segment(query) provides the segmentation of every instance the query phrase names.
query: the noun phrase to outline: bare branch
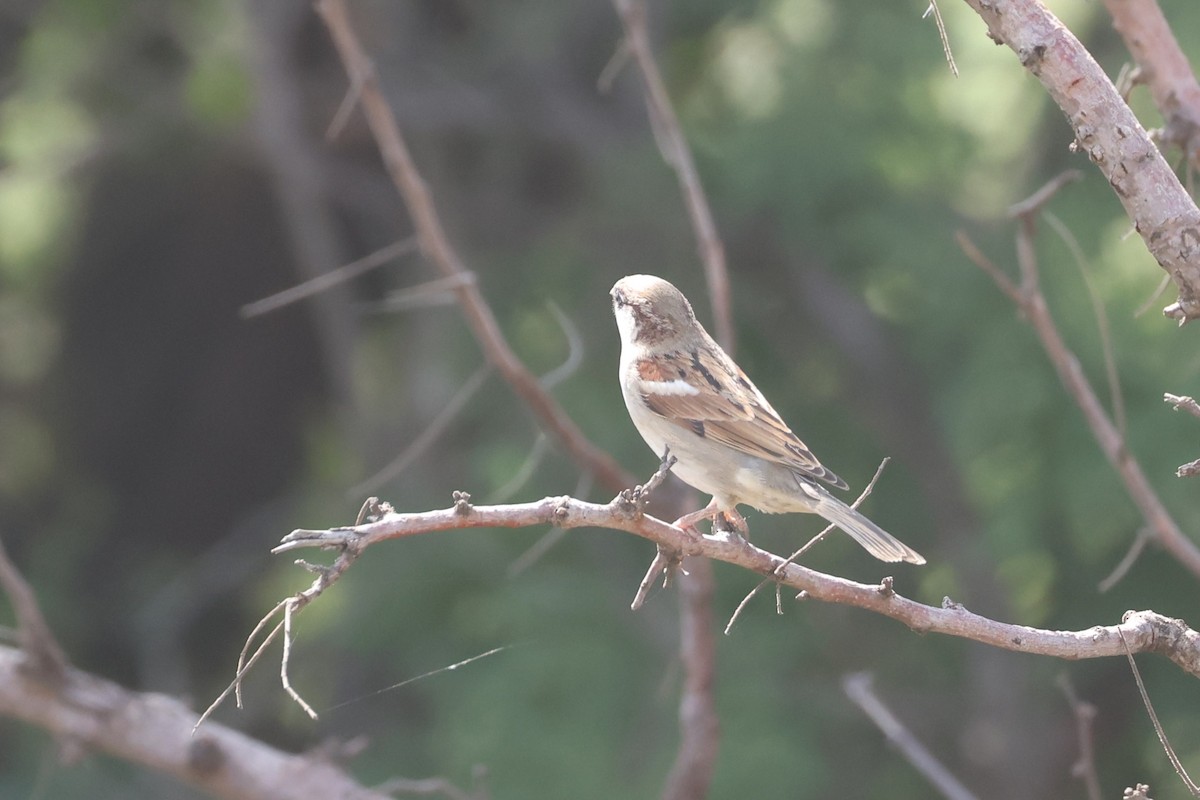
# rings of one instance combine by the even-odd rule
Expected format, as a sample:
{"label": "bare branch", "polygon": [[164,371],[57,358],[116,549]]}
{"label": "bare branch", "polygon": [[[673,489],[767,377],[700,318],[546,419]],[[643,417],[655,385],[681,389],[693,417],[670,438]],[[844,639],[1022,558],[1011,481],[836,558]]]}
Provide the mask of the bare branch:
{"label": "bare branch", "polygon": [[663,581],[663,588],[668,587],[674,570],[678,568],[683,558],[679,552],[660,546],[638,587],[630,607],[635,611],[641,608],[648,596],[649,591],[661,575]]}
{"label": "bare branch", "polygon": [[1077,239],[1067,226],[1055,215],[1047,211],[1041,216],[1066,245],[1082,275],[1092,305],[1104,361],[1106,379],[1109,385],[1110,402],[1117,429],[1123,438],[1128,435],[1124,396],[1120,384],[1119,375],[1109,321],[1103,301],[1092,277],[1092,271]]}
{"label": "bare branch", "polygon": [[1119,631],[1121,640],[1125,647],[1125,652],[1138,689],[1157,736],[1171,764],[1192,795],[1200,798],[1200,788],[1191,779],[1170,742],[1157,716],[1133,656],[1133,652],[1126,641],[1124,632]]}
{"label": "bare branch", "polygon": [[180,702],[162,694],[132,692],[110,681],[67,667],[60,689],[48,693],[45,684],[27,672],[25,656],[15,649],[0,647],[0,714],[42,727],[60,739],[167,774],[216,797],[243,800],[324,800],[335,797],[350,800],[386,800],[387,796],[363,787],[328,760],[284,752],[217,723],[209,723],[201,734],[192,735],[197,715]]}
{"label": "bare branch", "polygon": [[394,479],[424,454],[437,441],[466,405],[478,392],[491,374],[491,367],[485,364],[477,369],[402,452],[377,472],[349,490],[347,495],[358,496],[375,491]]}
{"label": "bare branch", "polygon": [[1009,0],[1000,4],[991,0],[965,0],[987,24],[990,38],[1013,49],[1024,67],[1043,83],[1054,102],[1063,110],[1075,134],[1075,147],[1083,149],[1109,182],[1150,252],[1178,286],[1180,298],[1163,312],[1182,323],[1200,315],[1200,211],[1105,73],[1074,35],[1038,0]]}
{"label": "bare branch", "polygon": [[318,716],[314,709],[307,703],[291,685],[288,671],[290,660],[291,644],[293,640],[291,631],[293,611],[296,606],[295,598],[291,598],[284,604],[283,637],[283,650],[280,673],[281,681],[284,689],[288,694],[306,713],[310,718],[315,720]]}
{"label": "bare branch", "polygon": [[[377,144],[387,170],[408,207],[422,252],[447,278],[461,276],[468,271],[446,236],[428,188],[421,177],[403,139],[397,121],[380,88],[377,75],[351,24],[344,0],[318,0],[316,7],[329,31]],[[548,431],[553,434],[581,467],[595,474],[599,482],[613,492],[634,483],[635,479],[623,470],[611,456],[590,442],[576,424],[541,386],[536,378],[515,355],[508,344],[491,309],[475,281],[464,281],[456,290],[460,305],[469,326],[484,353]]]}
{"label": "bare branch", "polygon": [[1151,539],[1147,527],[1141,527],[1126,554],[1108,576],[1097,584],[1097,590],[1102,593],[1107,592],[1121,580],[1133,565]]}
{"label": "bare branch", "polygon": [[[623,496],[607,504],[588,503],[567,497],[550,497],[530,503],[499,506],[456,505],[446,509],[415,513],[388,513],[379,520],[352,527],[320,530],[296,530],[286,536],[273,552],[280,553],[306,547],[339,548],[360,554],[367,548],[382,541],[436,532],[470,528],[516,528],[547,524],[565,528],[606,528],[631,533],[687,556],[699,556],[736,565],[778,581],[816,600],[861,608],[898,620],[919,633],[933,632],[963,638],[1014,651],[1070,659],[1109,657],[1125,654],[1120,635],[1124,634],[1134,652],[1154,652],[1166,656],[1188,673],[1200,677],[1200,635],[1181,621],[1149,611],[1128,612],[1120,625],[1098,626],[1082,631],[1053,631],[1003,623],[977,615],[947,600],[942,608],[919,604],[880,584],[864,584],[829,575],[795,564],[786,564],[784,558],[761,549],[739,537],[700,535],[637,512]],[[340,560],[328,568],[331,581],[347,569]]]}
{"label": "bare branch", "polygon": [[723,246],[693,158],[651,50],[646,22],[646,9],[643,0],[613,0],[624,27],[629,48],[644,80],[648,110],[666,162],[676,172],[685,203],[697,237],[699,255],[704,266],[713,311],[716,339],[728,353],[733,353],[735,338],[732,324],[730,287]]}
{"label": "bare branch", "polygon": [[60,684],[64,678],[69,665],[65,654],[55,638],[41,611],[32,588],[9,558],[0,539],[0,587],[11,601],[16,619],[18,633],[17,638],[26,659],[25,667],[29,674],[51,686]]}
{"label": "bare branch", "polygon": [[945,25],[939,8],[937,4],[936,0],[930,0],[930,4],[922,18],[933,16],[949,69],[954,77],[958,77],[959,73],[957,65],[954,59]]}
{"label": "bare branch", "polygon": [[844,676],[843,689],[847,696],[865,713],[904,756],[908,762],[936,788],[941,795],[949,800],[975,800],[976,796],[968,789],[939,761],[926,748],[873,692],[871,675],[865,671]]}
{"label": "bare branch", "polygon": [[377,791],[390,796],[402,795],[415,796],[431,796],[440,795],[452,800],[478,800],[480,795],[459,788],[443,778],[410,779],[398,778],[393,778],[375,787]]}
{"label": "bare branch", "polygon": [[1058,682],[1064,693],[1076,722],[1076,732],[1080,751],[1078,760],[1072,767],[1072,774],[1082,780],[1087,791],[1088,800],[1103,800],[1095,761],[1093,727],[1097,711],[1095,706],[1079,698],[1066,672],[1059,676]]}
{"label": "bare branch", "polygon": [[1190,396],[1178,396],[1168,393],[1164,393],[1164,401],[1172,404],[1174,410],[1184,410],[1196,417],[1200,418],[1200,404]]}
{"label": "bare branch", "polygon": [[1010,219],[1017,219],[1038,213],[1063,187],[1082,179],[1083,175],[1079,170],[1070,169],[1060,173],[1027,198],[1009,207],[1007,214]]}
{"label": "bare branch", "polygon": [[[1033,328],[1062,383],[1080,408],[1100,448],[1123,482],[1129,495],[1142,514],[1154,540],[1195,575],[1200,576],[1200,548],[1186,536],[1167,510],[1137,461],[1127,448],[1124,437],[1104,409],[1095,391],[1084,374],[1078,359],[1062,339],[1039,286],[1037,260],[1033,242],[1033,218],[1042,203],[1025,202],[1017,207],[1020,221],[1017,234],[1017,248],[1022,284],[1018,287],[978,250],[964,233],[958,233],[958,240],[967,256],[992,277],[997,284],[1015,303]],[[1043,189],[1032,196],[1043,202],[1050,198],[1050,193]],[[1062,185],[1055,181],[1049,185]]]}
{"label": "bare branch", "polygon": [[251,318],[276,310],[350,280],[416,249],[416,240],[411,237],[382,248],[364,257],[322,274],[290,288],[243,306],[240,311],[242,318]]}
{"label": "bare branch", "polygon": [[1159,137],[1163,144],[1179,146],[1192,168],[1200,168],[1200,86],[1156,0],[1103,0],[1113,20],[1113,27],[1120,34],[1137,65],[1140,82],[1148,87],[1155,103],[1166,123]]}

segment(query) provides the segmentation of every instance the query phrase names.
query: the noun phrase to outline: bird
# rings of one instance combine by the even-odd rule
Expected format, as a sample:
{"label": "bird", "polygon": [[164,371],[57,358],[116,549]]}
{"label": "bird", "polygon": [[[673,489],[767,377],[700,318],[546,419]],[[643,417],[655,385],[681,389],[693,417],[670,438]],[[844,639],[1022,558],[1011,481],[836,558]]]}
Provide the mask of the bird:
{"label": "bird", "polygon": [[696,522],[723,516],[744,536],[749,530],[736,506],[744,504],[770,514],[799,512],[814,513],[842,529],[880,561],[925,564],[925,558],[832,494],[827,486],[846,491],[848,484],[822,464],[792,431],[745,373],[704,329],[685,296],[671,283],[657,276],[637,274],[619,279],[610,292],[621,343],[619,373],[622,396],[634,426],[658,457],[674,456],[673,472],[686,483],[713,498],[706,508],[683,516],[675,524],[694,531]]}

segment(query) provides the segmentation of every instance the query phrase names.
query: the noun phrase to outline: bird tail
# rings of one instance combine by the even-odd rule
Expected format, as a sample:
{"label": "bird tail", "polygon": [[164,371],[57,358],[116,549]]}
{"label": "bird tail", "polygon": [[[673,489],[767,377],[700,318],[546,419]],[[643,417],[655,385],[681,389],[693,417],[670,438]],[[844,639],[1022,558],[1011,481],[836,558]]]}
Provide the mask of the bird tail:
{"label": "bird tail", "polygon": [[851,536],[877,559],[887,562],[906,562],[916,564],[926,564],[924,557],[885,531],[865,516],[821,489],[815,512]]}

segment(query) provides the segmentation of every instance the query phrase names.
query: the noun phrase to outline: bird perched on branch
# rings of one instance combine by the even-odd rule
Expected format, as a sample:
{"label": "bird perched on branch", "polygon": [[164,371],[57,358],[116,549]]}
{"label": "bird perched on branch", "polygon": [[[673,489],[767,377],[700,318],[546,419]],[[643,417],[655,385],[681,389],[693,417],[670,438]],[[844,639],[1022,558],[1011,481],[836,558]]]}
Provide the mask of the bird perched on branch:
{"label": "bird perched on branch", "polygon": [[850,535],[875,557],[888,562],[925,563],[925,558],[833,495],[822,484],[845,490],[846,482],[821,464],[802,441],[787,426],[747,376],[700,325],[686,297],[671,283],[651,275],[630,275],[617,282],[611,290],[614,312],[622,342],[619,383],[633,424],[649,446],[661,457],[668,450],[677,460],[673,470],[684,482],[713,497],[707,508],[684,516],[676,523],[684,527],[722,515],[745,534],[747,525],[735,507],[743,503],[766,513],[815,512]]}

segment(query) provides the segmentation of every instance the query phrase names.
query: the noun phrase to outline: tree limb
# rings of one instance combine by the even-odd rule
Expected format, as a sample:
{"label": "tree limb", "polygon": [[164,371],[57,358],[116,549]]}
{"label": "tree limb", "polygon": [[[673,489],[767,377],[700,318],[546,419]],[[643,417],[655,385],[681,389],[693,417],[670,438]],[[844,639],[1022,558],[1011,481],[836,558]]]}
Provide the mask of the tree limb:
{"label": "tree limb", "polygon": [[1013,49],[1024,67],[1043,83],[1054,102],[1063,110],[1075,134],[1074,146],[1083,150],[1106,177],[1150,252],[1178,286],[1178,300],[1163,311],[1181,324],[1200,316],[1200,211],[1108,77],[1080,42],[1039,0],[965,0],[987,24],[990,38]]}
{"label": "tree limb", "polygon": [[222,798],[233,800],[326,800],[334,797],[349,800],[384,800],[388,797],[359,785],[338,767],[316,756],[289,754],[217,723],[208,723],[201,734],[191,735],[198,716],[179,701],[161,694],[131,692],[115,683],[69,667],[60,688],[52,689],[26,672],[23,652],[0,645],[0,715],[16,718],[40,727],[63,739],[161,772]]}
{"label": "tree limb", "polygon": [[474,506],[458,504],[447,509],[415,513],[388,513],[376,522],[345,528],[292,531],[273,552],[279,553],[309,547],[348,549],[360,554],[369,546],[387,540],[441,531],[470,528],[516,528],[548,524],[564,528],[597,527],[628,532],[680,553],[729,563],[777,580],[815,600],[861,608],[900,621],[917,632],[945,634],[1013,651],[1073,660],[1125,655],[1122,633],[1132,652],[1151,652],[1166,656],[1189,674],[1200,677],[1200,634],[1178,620],[1150,611],[1128,611],[1119,625],[1098,626],[1080,631],[1053,631],[999,622],[973,613],[947,598],[939,609],[904,597],[889,588],[890,580],[874,585],[859,583],[791,563],[738,537],[696,535],[638,511],[624,496],[606,504],[589,503],[565,497],[549,497],[530,503],[496,506]]}
{"label": "tree limb", "polygon": [[1147,86],[1165,122],[1164,128],[1156,135],[1164,145],[1178,145],[1192,168],[1200,168],[1200,86],[1186,56],[1182,51],[1156,0],[1103,0],[1113,20],[1113,26],[1123,39],[1138,68],[1138,81]]}

